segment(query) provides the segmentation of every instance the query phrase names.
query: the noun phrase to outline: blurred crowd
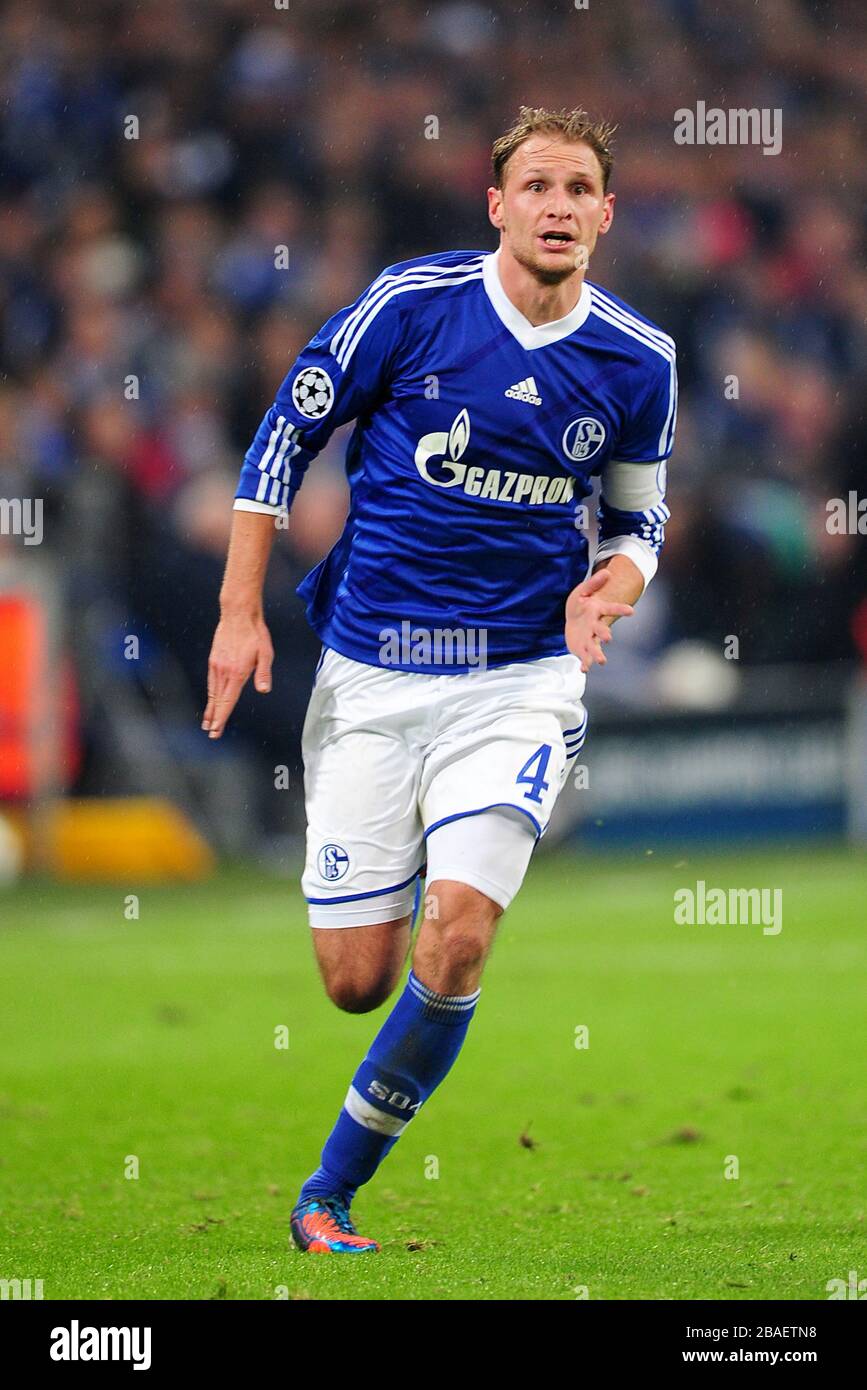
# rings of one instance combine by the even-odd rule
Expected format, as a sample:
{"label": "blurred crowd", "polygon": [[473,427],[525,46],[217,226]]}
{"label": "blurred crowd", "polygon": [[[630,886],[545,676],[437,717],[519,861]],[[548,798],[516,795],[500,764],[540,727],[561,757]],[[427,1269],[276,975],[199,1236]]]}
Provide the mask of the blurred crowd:
{"label": "blurred crowd", "polygon": [[[677,338],[682,405],[669,494],[672,515],[663,562],[631,641],[652,655],[688,638],[718,647],[736,633],[743,663],[834,661],[854,657],[867,539],[827,531],[827,499],[867,493],[864,401],[867,396],[864,137],[867,78],[866,10],[859,0],[593,0],[583,9],[566,0],[389,0],[211,0],[89,0],[72,6],[20,0],[0,16],[0,496],[45,498],[45,552],[58,563],[71,610],[107,595],[123,623],[172,656],[199,708],[240,459],[294,356],[319,326],[391,261],[445,248],[495,248],[485,208],[491,142],[522,104],[586,108],[621,125],[615,147],[616,224],[595,255],[590,273]],[[268,615],[281,659],[269,712],[245,699],[237,730],[271,754],[295,737],[318,648],[291,589],[341,531],[345,508],[342,430],[310,471],[269,573]],[[674,111],[696,105],[781,109],[782,151],[770,157],[758,146],[686,146],[673,143]]]}

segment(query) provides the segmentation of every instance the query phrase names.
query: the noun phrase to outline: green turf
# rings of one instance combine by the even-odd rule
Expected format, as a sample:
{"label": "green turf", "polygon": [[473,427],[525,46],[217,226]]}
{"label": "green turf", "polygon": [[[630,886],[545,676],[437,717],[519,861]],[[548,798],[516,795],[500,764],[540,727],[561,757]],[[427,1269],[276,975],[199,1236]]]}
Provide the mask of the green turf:
{"label": "green turf", "polygon": [[[828,1279],[867,1274],[864,1174],[867,1157],[863,920],[867,871],[853,854],[800,851],[723,859],[705,855],[537,861],[501,929],[467,1045],[451,1076],[411,1126],[355,1208],[361,1230],[384,1243],[380,1257],[329,1258],[296,1255],[286,1244],[288,1210],[298,1184],[314,1165],[350,1078],[385,1010],[367,1018],[342,1015],[325,1000],[313,963],[297,886],[234,873],[197,888],[141,888],[139,921],[124,917],[125,888],[23,887],[0,894],[0,999],[4,1030],[0,1074],[0,1278],[43,1278],[45,1298],[575,1298],[583,1287],[592,1299],[825,1298]],[[700,878],[712,885],[783,888],[783,931],[773,938],[756,926],[676,926],[673,891]],[[739,1159],[739,1179],[723,1178],[728,1154]],[[577,1025],[589,1027],[589,1049],[574,1047]],[[128,1154],[139,1159],[139,1179],[123,1177]],[[288,1027],[288,1050],[273,1046],[277,1026]]]}

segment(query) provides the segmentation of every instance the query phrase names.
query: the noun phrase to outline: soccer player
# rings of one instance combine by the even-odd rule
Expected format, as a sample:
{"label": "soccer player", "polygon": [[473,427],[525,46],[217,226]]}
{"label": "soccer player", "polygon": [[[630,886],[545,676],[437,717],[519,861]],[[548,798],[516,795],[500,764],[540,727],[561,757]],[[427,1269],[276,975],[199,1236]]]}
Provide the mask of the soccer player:
{"label": "soccer player", "polygon": [[[292,1236],[301,1250],[361,1254],[380,1248],[355,1230],[349,1205],[455,1062],[478,1004],[480,978],[499,918],[514,897],[586,733],[583,688],[591,664],[603,664],[612,621],[628,615],[655,571],[668,513],[663,498],[676,414],[675,346],[670,336],[585,276],[588,258],[612,224],[610,129],[582,113],[522,108],[517,122],[494,143],[488,218],[499,233],[498,250],[442,252],[388,267],[354,303],[329,319],[292,366],[244,459],[209,674],[204,729],[218,739],[249,675],[260,693],[270,690],[273,651],[262,609],[262,587],[277,518],[289,508],[309,464],[339,424],[357,421],[345,458],[352,499],[342,539],[298,588],[323,647],[302,738],[308,832],[303,879],[315,951],[327,993],[339,1008],[358,1014],[377,1008],[394,992],[410,947],[422,876],[426,876],[425,904],[407,982],[354,1076],[316,1171],[304,1183],[291,1218]],[[597,549],[590,575],[584,514],[594,475],[601,475]]]}

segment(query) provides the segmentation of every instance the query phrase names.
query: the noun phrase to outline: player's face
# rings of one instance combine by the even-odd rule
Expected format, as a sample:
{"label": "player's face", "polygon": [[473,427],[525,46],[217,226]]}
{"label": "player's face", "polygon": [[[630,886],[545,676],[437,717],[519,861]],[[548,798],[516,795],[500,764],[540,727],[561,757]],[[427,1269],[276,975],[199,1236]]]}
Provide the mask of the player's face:
{"label": "player's face", "polygon": [[614,195],[603,193],[601,167],[593,148],[582,142],[568,142],[556,137],[535,134],[518,147],[506,166],[502,189],[488,189],[489,219],[502,233],[504,243],[515,259],[544,283],[555,284],[584,269],[598,237],[606,233],[613,219]]}

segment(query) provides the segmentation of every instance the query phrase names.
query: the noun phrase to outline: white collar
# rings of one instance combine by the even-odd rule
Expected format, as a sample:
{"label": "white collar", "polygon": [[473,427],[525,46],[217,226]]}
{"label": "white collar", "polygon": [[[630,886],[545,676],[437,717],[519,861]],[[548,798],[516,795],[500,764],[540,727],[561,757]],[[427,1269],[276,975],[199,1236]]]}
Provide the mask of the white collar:
{"label": "white collar", "polygon": [[492,306],[500,319],[525,350],[532,350],[558,341],[570,335],[583,325],[589,314],[591,305],[591,295],[589,287],[585,280],[578,300],[572,311],[561,319],[535,326],[514,305],[503,288],[498,269],[500,249],[484,257],[482,265],[483,284]]}

